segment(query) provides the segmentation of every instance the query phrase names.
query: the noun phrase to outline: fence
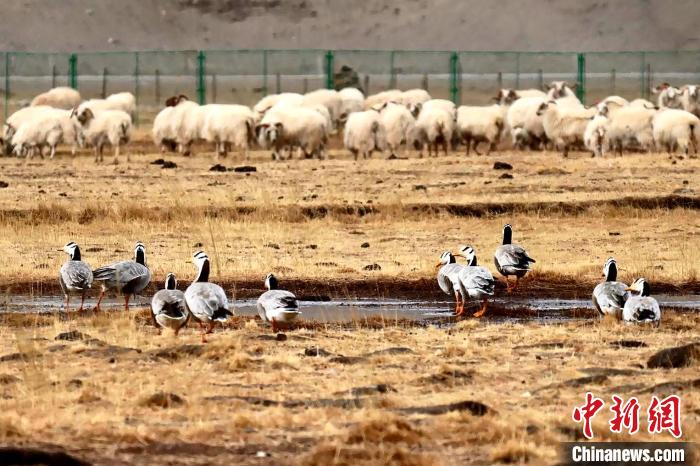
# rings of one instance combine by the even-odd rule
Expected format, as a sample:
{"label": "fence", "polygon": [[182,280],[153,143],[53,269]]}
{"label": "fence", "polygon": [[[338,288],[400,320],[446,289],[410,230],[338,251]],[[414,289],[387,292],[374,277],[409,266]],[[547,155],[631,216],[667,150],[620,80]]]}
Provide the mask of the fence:
{"label": "fence", "polygon": [[592,103],[607,95],[617,94],[627,98],[648,97],[652,84],[665,81],[676,83],[700,82],[700,51],[662,52],[564,53],[542,52],[486,52],[355,50],[308,50],[238,50],[77,53],[30,53],[10,52],[0,53],[0,66],[4,80],[2,94],[5,117],[30,101],[34,95],[56,86],[65,85],[78,89],[85,98],[102,97],[117,91],[131,91],[137,98],[137,122],[149,122],[168,96],[183,93],[203,103],[239,103],[251,105],[268,93],[304,92],[318,88],[338,88],[351,85],[361,88],[367,94],[393,88],[426,88],[434,97],[449,99],[457,103],[487,104],[500,88],[539,88],[551,80],[565,80],[577,83],[577,93],[584,102]]}

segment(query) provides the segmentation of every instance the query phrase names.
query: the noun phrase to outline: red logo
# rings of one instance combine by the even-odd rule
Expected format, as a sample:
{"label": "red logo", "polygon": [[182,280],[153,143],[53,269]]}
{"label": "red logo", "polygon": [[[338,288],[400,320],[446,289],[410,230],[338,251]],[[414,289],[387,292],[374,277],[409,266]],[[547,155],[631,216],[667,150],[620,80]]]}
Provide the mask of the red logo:
{"label": "red logo", "polygon": [[660,433],[666,430],[672,434],[676,438],[680,438],[682,432],[680,422],[680,409],[681,399],[676,395],[671,395],[660,401],[657,396],[652,396],[648,412],[648,432],[652,434]]}
{"label": "red logo", "polygon": [[604,405],[605,404],[603,400],[594,396],[591,392],[586,392],[586,402],[581,406],[575,408],[572,414],[572,417],[575,422],[579,423],[583,422],[583,433],[585,437],[589,439],[593,438],[592,426],[591,425],[591,420]]}
{"label": "red logo", "polygon": [[612,398],[614,402],[610,409],[614,414],[614,418],[609,421],[610,431],[616,433],[621,433],[623,428],[628,430],[629,434],[635,434],[639,429],[639,414],[640,404],[636,397],[631,397],[627,402],[623,404],[623,399],[616,395],[613,395]]}

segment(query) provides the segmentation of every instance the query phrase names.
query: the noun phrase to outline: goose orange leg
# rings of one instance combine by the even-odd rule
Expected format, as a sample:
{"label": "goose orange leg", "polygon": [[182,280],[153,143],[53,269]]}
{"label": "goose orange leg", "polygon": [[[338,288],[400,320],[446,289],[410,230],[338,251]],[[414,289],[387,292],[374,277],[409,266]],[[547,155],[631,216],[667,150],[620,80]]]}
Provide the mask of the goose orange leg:
{"label": "goose orange leg", "polygon": [[473,314],[474,317],[482,317],[486,311],[488,306],[488,303],[487,298],[484,298],[482,302],[482,306],[478,311]]}

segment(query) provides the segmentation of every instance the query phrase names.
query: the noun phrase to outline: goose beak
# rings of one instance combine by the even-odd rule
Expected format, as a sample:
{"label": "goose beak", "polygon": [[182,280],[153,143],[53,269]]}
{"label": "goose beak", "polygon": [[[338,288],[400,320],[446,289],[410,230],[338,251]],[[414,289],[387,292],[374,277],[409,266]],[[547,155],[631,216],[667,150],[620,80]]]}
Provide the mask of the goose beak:
{"label": "goose beak", "polygon": [[626,291],[635,291],[634,289],[630,287],[627,287],[623,290]]}
{"label": "goose beak", "polygon": [[462,253],[455,253],[457,254],[453,254],[457,257],[461,257],[466,258],[466,256]]}
{"label": "goose beak", "polygon": [[435,265],[435,267],[436,269],[442,266],[443,265],[442,262],[437,262]]}

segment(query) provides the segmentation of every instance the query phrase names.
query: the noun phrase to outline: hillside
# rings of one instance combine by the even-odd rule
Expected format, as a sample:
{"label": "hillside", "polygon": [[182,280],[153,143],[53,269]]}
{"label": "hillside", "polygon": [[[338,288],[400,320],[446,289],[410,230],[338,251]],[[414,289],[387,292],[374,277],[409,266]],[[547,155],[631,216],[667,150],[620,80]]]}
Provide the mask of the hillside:
{"label": "hillside", "polygon": [[252,48],[299,48],[489,50],[584,50],[591,51],[700,49],[700,34],[695,23],[700,14],[700,2],[693,0],[624,0],[620,1],[586,0],[412,0],[142,0],[99,1],[92,0],[24,0],[4,3],[0,45],[1,50],[49,51]]}

